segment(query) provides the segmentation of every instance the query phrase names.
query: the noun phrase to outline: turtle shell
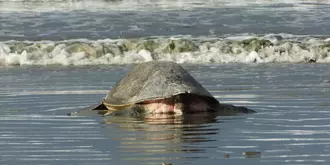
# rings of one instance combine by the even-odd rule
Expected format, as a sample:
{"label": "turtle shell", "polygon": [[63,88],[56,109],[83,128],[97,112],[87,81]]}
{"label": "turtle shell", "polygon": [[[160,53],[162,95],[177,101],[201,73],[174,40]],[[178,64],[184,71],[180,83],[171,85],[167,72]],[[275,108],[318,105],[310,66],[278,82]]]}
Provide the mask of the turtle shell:
{"label": "turtle shell", "polygon": [[115,84],[111,90],[103,100],[103,104],[108,107],[123,107],[148,100],[152,100],[168,98],[176,95],[185,93],[208,97],[213,100],[218,101],[198,82],[183,68],[178,64],[173,62],[163,61],[152,61],[138,64]]}

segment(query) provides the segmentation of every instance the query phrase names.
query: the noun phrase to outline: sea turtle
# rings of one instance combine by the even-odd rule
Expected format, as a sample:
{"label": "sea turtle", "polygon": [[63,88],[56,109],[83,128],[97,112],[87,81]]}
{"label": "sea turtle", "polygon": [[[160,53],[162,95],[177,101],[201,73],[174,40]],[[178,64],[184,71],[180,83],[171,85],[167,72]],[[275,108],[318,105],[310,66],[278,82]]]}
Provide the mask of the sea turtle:
{"label": "sea turtle", "polygon": [[183,68],[177,63],[166,61],[154,61],[142,63],[137,65],[116,83],[115,85],[100,103],[91,109],[95,110],[99,110],[105,115],[116,115],[127,114],[135,116],[153,117],[159,114],[165,114],[180,115],[188,113],[205,112],[217,112],[222,114],[253,113],[255,111],[242,107],[238,107],[226,104],[220,104],[218,100],[215,98],[198,82]]}

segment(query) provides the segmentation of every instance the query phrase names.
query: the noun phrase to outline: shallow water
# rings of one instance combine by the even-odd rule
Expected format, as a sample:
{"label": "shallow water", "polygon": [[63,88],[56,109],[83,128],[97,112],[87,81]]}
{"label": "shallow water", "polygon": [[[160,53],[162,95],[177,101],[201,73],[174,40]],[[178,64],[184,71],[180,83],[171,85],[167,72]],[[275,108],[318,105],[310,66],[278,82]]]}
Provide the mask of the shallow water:
{"label": "shallow water", "polygon": [[[176,165],[181,164],[286,164],[327,164],[330,160],[329,120],[330,116],[330,70],[327,65],[299,64],[262,64],[254,65],[229,64],[225,65],[185,65],[186,69],[212,93],[220,102],[246,106],[259,112],[255,114],[238,116],[192,116],[182,119],[154,121],[141,121],[130,118],[91,116],[67,116],[65,114],[98,102],[103,98],[113,84],[129,69],[126,65],[113,66],[57,67],[10,67],[0,68],[0,164],[29,164],[33,165],[48,164],[135,164],[160,164],[162,160]],[[256,151],[261,152],[261,157],[255,158],[246,158],[241,154],[248,151]],[[230,158],[224,158],[224,154],[229,154]]]}

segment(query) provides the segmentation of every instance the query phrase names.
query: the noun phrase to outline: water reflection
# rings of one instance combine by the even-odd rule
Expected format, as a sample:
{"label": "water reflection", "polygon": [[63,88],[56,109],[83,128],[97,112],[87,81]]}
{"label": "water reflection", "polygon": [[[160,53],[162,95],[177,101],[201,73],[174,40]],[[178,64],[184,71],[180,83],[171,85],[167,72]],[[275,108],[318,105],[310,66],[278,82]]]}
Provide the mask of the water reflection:
{"label": "water reflection", "polygon": [[200,113],[198,114],[191,114],[180,117],[175,117],[171,118],[167,117],[155,119],[142,119],[127,117],[108,116],[104,118],[104,125],[109,131],[108,135],[112,140],[119,141],[118,152],[120,153],[121,159],[128,160],[141,160],[148,161],[148,163],[154,162],[158,162],[171,159],[190,159],[207,158],[207,150],[211,148],[216,148],[211,142],[217,141],[214,136],[220,133],[221,128],[217,126],[220,123],[228,122],[233,120],[244,119],[246,116],[218,116],[208,113]]}

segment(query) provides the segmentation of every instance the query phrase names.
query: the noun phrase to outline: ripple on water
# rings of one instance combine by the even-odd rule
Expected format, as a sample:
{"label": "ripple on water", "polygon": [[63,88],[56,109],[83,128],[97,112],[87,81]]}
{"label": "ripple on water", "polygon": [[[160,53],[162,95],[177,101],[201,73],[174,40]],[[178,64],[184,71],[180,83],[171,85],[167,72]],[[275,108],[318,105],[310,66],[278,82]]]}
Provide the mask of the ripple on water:
{"label": "ripple on water", "polygon": [[[108,84],[112,84],[119,79],[117,72],[122,73],[122,68],[94,68],[90,66],[88,73],[85,68],[74,68],[75,72],[61,68],[54,74],[54,68],[50,69],[45,68],[33,69],[32,78],[22,79],[20,83],[15,83],[15,78],[20,78],[24,72],[30,72],[27,68],[22,69],[14,68],[3,73],[12,77],[3,77],[1,86],[9,87],[0,89],[0,153],[1,157],[0,164],[110,164],[158,164],[162,161],[178,164],[263,164],[325,164],[329,163],[330,150],[329,127],[330,114],[326,103],[330,97],[330,86],[322,83],[325,78],[330,76],[330,71],[328,65],[233,65],[187,66],[196,76],[219,101],[248,107],[259,112],[255,114],[238,116],[217,116],[199,115],[182,118],[147,120],[119,117],[81,116],[64,116],[69,112],[96,103],[105,96],[109,88]],[[261,152],[260,158],[248,159],[241,153],[248,152]],[[40,82],[39,73],[50,76],[46,83],[34,84],[35,80]],[[76,86],[65,86],[74,82],[66,77],[73,77]],[[28,84],[28,90],[24,92],[24,84]],[[90,80],[85,77],[97,76]],[[229,154],[229,158],[224,158],[225,154]],[[57,84],[53,82],[62,82]]]}
{"label": "ripple on water", "polygon": [[91,164],[97,162],[103,163],[106,160],[111,160],[111,156],[110,151],[104,151],[96,149],[89,141],[102,140],[107,140],[101,136],[98,123],[91,119],[80,117],[57,116],[41,115],[2,115],[0,118],[0,144],[2,149],[0,153],[3,161],[11,162],[15,164],[27,163],[30,164],[36,164],[40,163],[53,164],[55,160],[63,162],[69,161],[79,162],[86,165],[86,161]]}

